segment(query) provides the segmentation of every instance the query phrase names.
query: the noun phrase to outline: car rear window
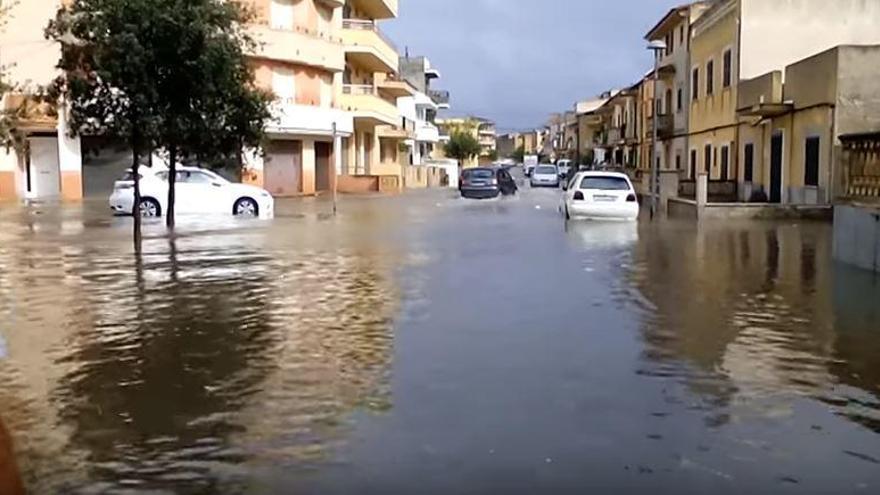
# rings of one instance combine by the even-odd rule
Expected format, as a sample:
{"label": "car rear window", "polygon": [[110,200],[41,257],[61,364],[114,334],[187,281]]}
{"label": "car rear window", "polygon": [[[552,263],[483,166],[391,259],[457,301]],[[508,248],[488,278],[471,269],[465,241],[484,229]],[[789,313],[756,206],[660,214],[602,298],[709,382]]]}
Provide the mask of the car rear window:
{"label": "car rear window", "polygon": [[490,179],[495,177],[495,172],[491,170],[487,169],[477,169],[473,170],[469,170],[464,172],[466,178],[473,179]]}
{"label": "car rear window", "polygon": [[630,188],[629,182],[625,179],[620,177],[596,176],[588,176],[583,178],[580,185],[580,189],[599,190],[629,190]]}
{"label": "car rear window", "polygon": [[542,175],[550,175],[558,173],[557,172],[557,168],[553,167],[542,166],[537,168],[537,174]]}

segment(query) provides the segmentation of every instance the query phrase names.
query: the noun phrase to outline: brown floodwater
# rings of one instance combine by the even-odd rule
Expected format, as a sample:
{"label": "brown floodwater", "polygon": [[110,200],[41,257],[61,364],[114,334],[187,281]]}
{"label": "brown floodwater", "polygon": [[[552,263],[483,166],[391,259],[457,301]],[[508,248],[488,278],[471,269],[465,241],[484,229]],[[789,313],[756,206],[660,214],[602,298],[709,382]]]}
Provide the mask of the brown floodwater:
{"label": "brown floodwater", "polygon": [[325,200],[282,201],[275,220],[181,219],[175,237],[168,236],[160,223],[148,223],[142,256],[132,253],[129,218],[112,218],[103,205],[0,207],[0,419],[11,433],[17,466],[31,493],[610,493],[873,493],[880,488],[880,280],[831,261],[831,226],[819,223],[721,223],[564,224],[556,211],[558,192],[524,190],[518,198],[481,202],[463,201],[446,192],[417,193],[394,198],[343,198],[336,218]]}

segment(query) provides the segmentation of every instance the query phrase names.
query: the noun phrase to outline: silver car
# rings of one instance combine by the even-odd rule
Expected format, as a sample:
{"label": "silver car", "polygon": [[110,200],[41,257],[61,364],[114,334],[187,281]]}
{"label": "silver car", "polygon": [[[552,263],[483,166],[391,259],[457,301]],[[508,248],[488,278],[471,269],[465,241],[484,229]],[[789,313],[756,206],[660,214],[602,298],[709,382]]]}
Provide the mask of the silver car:
{"label": "silver car", "polygon": [[531,176],[530,183],[532,187],[551,187],[558,188],[560,184],[559,171],[555,165],[547,164],[541,164],[536,167]]}

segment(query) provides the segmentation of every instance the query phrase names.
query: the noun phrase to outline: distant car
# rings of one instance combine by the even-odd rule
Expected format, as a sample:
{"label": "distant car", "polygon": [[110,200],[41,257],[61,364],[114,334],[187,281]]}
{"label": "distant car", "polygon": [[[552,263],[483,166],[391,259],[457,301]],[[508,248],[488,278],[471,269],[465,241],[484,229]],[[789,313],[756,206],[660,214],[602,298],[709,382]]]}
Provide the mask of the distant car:
{"label": "distant car", "polygon": [[524,172],[526,176],[527,177],[531,177],[532,174],[537,165],[535,164],[525,164],[524,167]]}
{"label": "distant car", "polygon": [[563,160],[558,160],[556,164],[559,171],[559,177],[562,178],[566,176],[569,172],[569,171],[572,166],[572,160],[562,159]]}
{"label": "distant car", "polygon": [[482,167],[463,170],[460,188],[460,192],[462,197],[470,199],[486,199],[495,198],[501,195],[512,195],[516,193],[517,189],[516,183],[507,169],[499,168]]}
{"label": "distant car", "polygon": [[574,178],[565,194],[563,209],[566,219],[608,219],[633,221],[637,219],[639,214],[639,205],[637,196],[629,177],[623,173],[601,172],[580,172]]}
{"label": "distant car", "polygon": [[531,176],[530,183],[532,187],[551,187],[558,188],[560,184],[560,181],[558,169],[555,165],[545,164],[541,164],[536,167]]}
{"label": "distant car", "polygon": [[[258,187],[230,182],[213,172],[196,167],[177,167],[175,192],[176,190],[175,211],[182,214],[198,213],[203,214],[225,214],[238,216],[269,217],[274,214],[274,200],[268,192]],[[109,199],[110,209],[119,214],[133,214],[137,211],[142,217],[159,217],[167,213],[168,170],[164,168],[139,167],[141,201],[137,209],[134,204],[134,177],[130,169],[121,180],[115,182],[113,191]]]}

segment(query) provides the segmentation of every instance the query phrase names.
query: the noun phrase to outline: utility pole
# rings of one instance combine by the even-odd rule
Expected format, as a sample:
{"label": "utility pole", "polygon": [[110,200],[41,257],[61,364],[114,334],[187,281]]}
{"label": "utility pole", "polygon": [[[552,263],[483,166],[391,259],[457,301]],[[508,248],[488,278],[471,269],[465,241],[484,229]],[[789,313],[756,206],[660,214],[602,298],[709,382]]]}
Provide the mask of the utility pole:
{"label": "utility pole", "polygon": [[651,106],[652,104],[653,124],[651,150],[650,154],[651,166],[650,188],[651,198],[651,219],[653,220],[657,214],[659,198],[658,183],[659,169],[657,161],[657,151],[660,110],[657,102],[659,75],[659,64],[661,55],[667,48],[666,42],[660,40],[656,40],[649,43],[648,49],[652,51],[654,58],[653,87]]}

